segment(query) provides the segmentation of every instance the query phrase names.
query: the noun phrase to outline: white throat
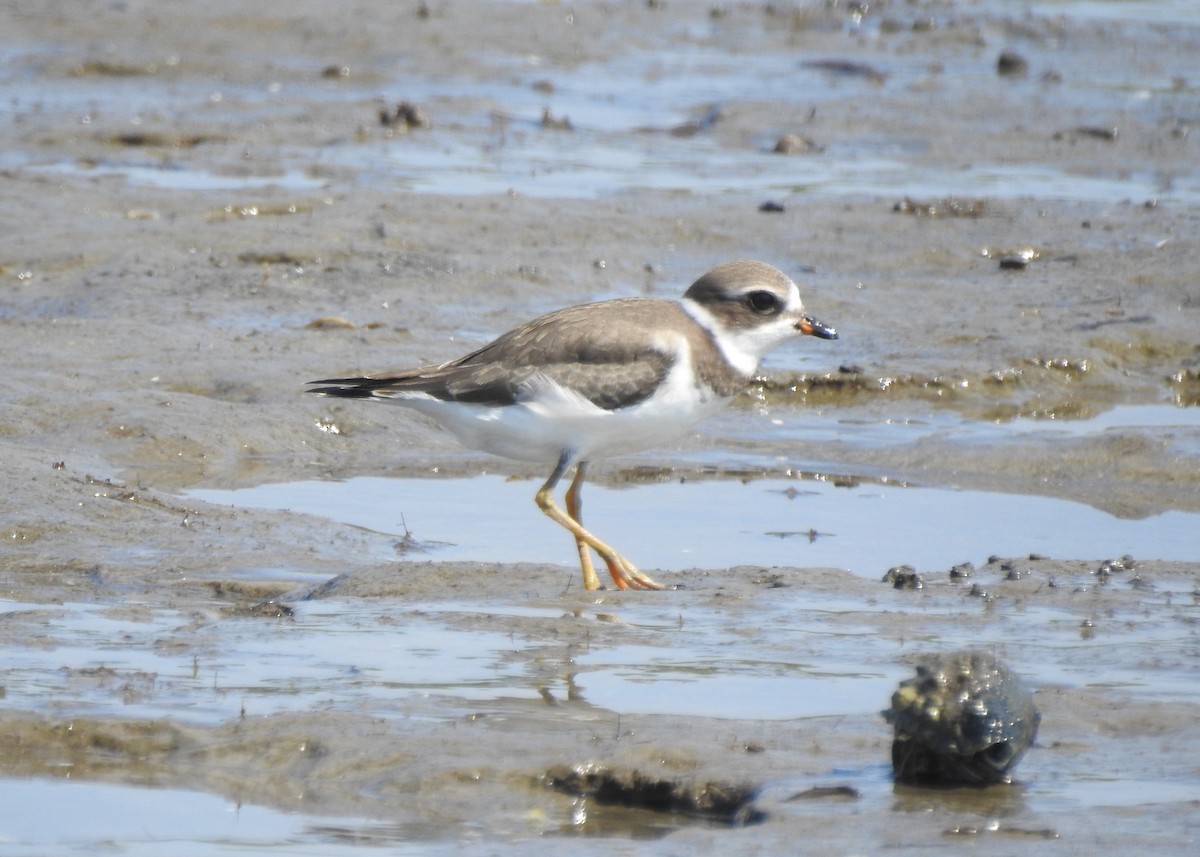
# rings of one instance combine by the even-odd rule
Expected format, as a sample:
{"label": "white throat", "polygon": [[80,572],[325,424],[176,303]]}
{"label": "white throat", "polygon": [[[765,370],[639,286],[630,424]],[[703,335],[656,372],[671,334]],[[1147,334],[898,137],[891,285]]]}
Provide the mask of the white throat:
{"label": "white throat", "polygon": [[717,321],[707,309],[689,298],[685,298],[680,302],[688,315],[698,324],[710,333],[723,356],[736,370],[748,376],[753,375],[757,370],[761,355],[747,350],[741,343],[736,341]]}
{"label": "white throat", "polygon": [[[730,329],[722,324],[701,304],[689,298],[683,298],[681,303],[686,313],[702,327],[711,333],[723,357],[738,371],[747,376],[755,375],[764,356],[773,349],[796,335],[794,325],[798,315],[788,311],[775,318],[755,326],[737,329]],[[793,286],[788,302],[789,308],[800,305],[798,290]]]}

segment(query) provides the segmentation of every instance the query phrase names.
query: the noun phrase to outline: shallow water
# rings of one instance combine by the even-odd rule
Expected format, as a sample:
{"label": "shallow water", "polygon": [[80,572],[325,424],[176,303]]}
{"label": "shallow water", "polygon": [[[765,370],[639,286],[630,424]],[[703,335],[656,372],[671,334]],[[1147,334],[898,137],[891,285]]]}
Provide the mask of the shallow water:
{"label": "shallow water", "polygon": [[[990,555],[1043,554],[1062,557],[1090,556],[1100,559],[1125,555],[1166,560],[1194,560],[1200,515],[1175,511],[1127,521],[1080,503],[1020,495],[868,483],[842,489],[829,480],[763,479],[738,483],[726,480],[667,482],[659,485],[616,489],[590,486],[586,493],[588,527],[612,541],[645,569],[722,568],[741,564],[847,568],[869,577],[880,575],[899,560],[925,571],[943,570],[963,561],[981,563]],[[315,515],[402,538],[407,530],[424,549],[413,558],[496,562],[569,563],[572,552],[569,534],[544,519],[531,500],[538,483],[483,476],[467,479],[396,479],[360,477],[343,482],[295,482],[228,491],[202,488],[188,493],[196,499],[251,508],[282,509]]]}
{"label": "shallow water", "polygon": [[[1167,181],[1149,171],[1130,171],[1119,177],[1082,176],[1043,166],[982,165],[950,170],[934,167],[915,167],[903,160],[869,152],[846,152],[844,157],[805,164],[764,156],[749,161],[744,154],[724,152],[705,143],[683,145],[665,153],[656,146],[640,147],[627,141],[591,141],[572,139],[568,152],[552,142],[532,140],[501,156],[481,157],[474,147],[447,142],[409,145],[400,156],[389,151],[325,153],[326,166],[350,170],[361,183],[387,182],[411,192],[456,195],[486,195],[516,192],[535,198],[575,198],[608,194],[627,188],[695,193],[758,192],[785,203],[802,196],[856,197],[883,194],[916,198],[968,197],[996,199],[1052,199],[1102,203],[1117,199],[1154,200],[1191,204],[1200,203],[1200,178],[1183,176]],[[271,186],[302,192],[337,187],[337,181],[307,172],[299,165],[268,175],[240,175],[189,168],[180,163],[162,164],[113,160],[96,163],[19,164],[37,172],[83,180],[116,176],[134,185],[180,190],[252,190]]]}
{"label": "shallow water", "polygon": [[[212,124],[280,118],[304,105],[377,100],[381,92],[399,92],[442,120],[430,129],[367,143],[350,134],[310,146],[296,139],[274,147],[269,163],[256,168],[225,156],[219,170],[168,142],[68,160],[33,149],[5,152],[2,164],[80,180],[119,175],[132,184],[168,189],[251,190],[271,185],[299,192],[359,185],[394,186],[398,192],[474,195],[516,193],[538,198],[601,196],[632,188],[710,194],[755,192],[786,201],[792,196],[974,197],[991,199],[1154,200],[1190,205],[1200,201],[1200,180],[1193,170],[1167,176],[1147,167],[1106,174],[1051,163],[923,159],[924,142],[872,132],[822,144],[819,158],[772,155],[774,136],[731,145],[707,134],[668,133],[740,102],[802,105],[818,115],[824,104],[872,95],[874,88],[803,65],[791,50],[731,51],[701,28],[677,43],[628,48],[607,58],[561,68],[549,67],[545,57],[496,54],[479,58],[486,70],[464,69],[461,77],[428,76],[419,69],[388,70],[386,79],[315,81],[301,58],[280,57],[277,80],[242,83],[227,79],[208,88],[176,79],[177,56],[164,66],[134,67],[128,77],[78,74],[53,82],[36,77],[38,52],[55,54],[52,45],[14,56],[7,109],[18,121],[36,123],[43,113],[74,112],[84,125],[131,128],[137,134],[174,112]],[[1166,72],[1155,75],[1123,64],[1118,71],[1086,66],[1051,35],[1048,55],[1069,69],[1060,85],[1074,109],[1103,118],[1117,110],[1169,109],[1194,102],[1193,92]],[[900,98],[936,79],[936,98],[952,104],[996,83],[993,64],[960,47],[945,54],[935,75],[921,52],[896,52],[881,57],[881,88]],[[1090,22],[1142,25],[1195,23],[1195,8],[1185,0],[1144,2],[1068,2],[1033,4],[1030,13]],[[1037,80],[1014,82],[1008,95],[1016,106],[1039,99]],[[1009,11],[1003,3],[974,5],[979,30],[1002,29],[988,14]],[[868,44],[881,37],[876,16],[849,24]],[[543,110],[572,123],[570,132],[543,129]],[[550,76],[553,92],[538,90]]]}
{"label": "shallow water", "polygon": [[[296,620],[265,629],[255,622],[229,622],[149,609],[131,618],[88,604],[66,604],[29,622],[44,629],[44,645],[15,652],[5,673],[8,703],[35,710],[51,695],[56,713],[153,719],[166,715],[182,721],[213,725],[230,720],[312,710],[393,709],[413,718],[406,701],[440,700],[424,717],[451,721],[506,698],[537,699],[541,693],[567,694],[566,680],[534,676],[523,661],[508,657],[518,648],[510,632],[489,632],[473,625],[499,617],[558,620],[563,608],[445,602],[367,605],[331,599],[295,604]],[[584,615],[584,622],[617,622],[659,638],[660,644],[598,648],[572,658],[571,693],[600,708],[628,713],[752,719],[785,719],[872,712],[889,693],[900,672],[858,674],[856,649],[870,634],[869,612],[860,628],[843,623],[835,635],[819,627],[835,613],[848,618],[862,609],[848,601],[841,606],[825,601],[817,612],[783,604],[773,622],[781,633],[826,641],[820,668],[778,656],[757,658],[732,643],[718,613],[690,611],[685,628],[670,607],[631,605],[617,616],[598,610]],[[0,603],[0,609],[19,611],[21,605]]]}
{"label": "shallow water", "polygon": [[[910,420],[850,418],[836,412],[777,421],[740,417],[735,435],[746,451],[733,456],[718,449],[689,457],[691,465],[726,478],[699,478],[684,471],[650,485],[614,487],[589,485],[586,492],[587,525],[647,569],[721,568],[742,565],[846,568],[873,579],[900,561],[924,571],[941,571],[961,562],[983,563],[989,555],[1112,558],[1128,554],[1142,559],[1196,560],[1200,513],[1171,510],[1135,519],[1121,518],[1085,503],[1040,496],[961,489],[952,485],[909,485],[883,480],[840,478],[800,459],[780,460],[776,451],[819,438],[880,449],[951,434],[958,443],[980,442],[1021,444],[1047,437],[1104,437],[1108,432],[1133,431],[1166,438],[1185,460],[1200,455],[1200,408],[1127,404],[1084,420],[1015,420],[1003,423],[968,421],[950,412]],[[570,563],[570,538],[540,514],[532,500],[539,482],[483,475],[469,478],[411,478],[359,477],[342,482],[302,481],[231,490],[195,489],[188,496],[211,503],[306,513],[401,538],[407,534],[416,551],[411,558],[495,562]]]}
{"label": "shallow water", "polygon": [[[809,835],[838,853],[926,850],[967,841],[956,831],[1017,829],[1001,841],[969,839],[994,853],[1192,853],[1200,776],[1196,768],[1198,511],[1172,507],[1170,496],[1143,517],[1118,517],[1094,502],[967,487],[952,478],[894,479],[835,453],[887,454],[932,440],[1019,453],[1051,443],[1132,436],[1164,450],[1186,471],[1200,458],[1200,408],[1083,401],[1089,419],[974,419],[952,408],[924,411],[892,404],[722,415],[671,462],[674,474],[620,487],[611,469],[587,489],[587,523],[680,592],[581,594],[568,536],[543,518],[531,500],[539,481],[494,475],[306,481],[188,493],[188,502],[292,510],[332,541],[343,530],[366,531],[369,556],[345,557],[376,588],[290,601],[291,618],[244,613],[247,603],[335,578],[340,562],[316,570],[280,560],[278,517],[256,530],[252,562],[215,557],[198,580],[185,552],[208,550],[205,533],[230,521],[159,500],[157,527],[198,519],[196,540],[140,578],[142,544],[129,544],[119,563],[62,565],[54,543],[70,540],[51,525],[38,532],[48,559],[1,568],[12,598],[0,602],[2,715],[33,715],[80,733],[108,718],[130,732],[166,723],[194,728],[203,736],[160,757],[138,742],[98,741],[79,759],[69,734],[31,732],[0,779],[0,854],[460,853],[463,842],[501,852],[785,853]],[[269,336],[309,322],[312,304],[292,300],[333,283],[325,303],[342,301],[339,268],[351,279],[413,251],[416,271],[454,253],[435,240],[381,227],[388,206],[420,208],[420,194],[616,199],[626,190],[661,190],[653,205],[668,222],[673,198],[803,201],[868,197],[887,209],[901,196],[1087,202],[1080,214],[1097,221],[1061,249],[1082,265],[1105,224],[1097,213],[1131,200],[1146,221],[1127,237],[1131,254],[1173,241],[1151,217],[1153,202],[1188,212],[1200,201],[1194,158],[1194,51],[1153,46],[1176,35],[1194,41],[1200,6],[1190,0],[1043,0],[883,5],[883,15],[816,17],[830,37],[821,56],[865,55],[885,77],[878,85],[801,65],[810,55],[778,41],[767,49],[722,44],[722,15],[752,33],[762,9],[666,6],[660,31],[632,34],[631,44],[564,65],[493,39],[493,53],[460,48],[463,68],[413,69],[403,38],[359,67],[354,50],[329,37],[338,22],[311,16],[310,41],[276,47],[272,36],[293,30],[268,7],[265,19],[218,10],[201,49],[176,44],[170,26],[123,44],[120,28],[60,22],[62,37],[0,47],[9,135],[0,168],[50,198],[59,186],[84,187],[85,218],[116,218],[105,242],[129,253],[123,276],[179,288],[163,302],[175,325],[230,317],[220,335],[263,335],[255,361],[302,345]],[[976,646],[1002,655],[1036,689],[1044,726],[1020,773],[1022,784],[998,794],[908,793],[892,789],[881,710],[916,653]],[[620,757],[626,762],[720,775],[755,770],[777,823],[754,831],[710,831],[682,818],[596,823],[581,804],[546,808],[525,780],[554,762]],[[218,217],[238,238],[139,229],[171,209],[166,193],[190,194],[185,211],[239,211],[247,198],[306,213],[335,198],[354,207],[360,190],[392,192],[365,205],[345,244]],[[0,320],[67,321],[99,293],[118,294],[128,281],[86,268],[110,248],[51,252],[51,263],[0,258],[27,305],[0,308]],[[242,250],[300,249],[329,279],[245,273],[230,261]],[[39,428],[72,417],[138,436],[119,415],[127,390],[79,418],[77,405],[96,391],[69,388],[70,407],[29,422]],[[384,137],[375,115],[381,100],[411,99],[430,115],[433,126]],[[137,355],[136,335],[113,375],[154,378],[136,389],[166,406],[158,356]],[[746,239],[726,226],[662,233],[665,253],[711,243],[714,254]],[[851,784],[861,797],[837,806],[788,800],[811,785]],[[909,562],[928,578],[919,593],[895,590],[879,581],[888,566]],[[1014,43],[1032,62],[1026,78],[998,80],[996,53]],[[930,15],[932,36],[887,35],[880,19]],[[771,153],[781,129],[812,132],[812,156]],[[212,241],[211,269],[151,253],[151,246],[178,243],[203,256]],[[65,384],[79,369],[51,362],[17,398],[37,399],[48,377]],[[901,281],[930,264],[922,254],[932,229],[901,252]],[[825,354],[779,357],[768,369],[830,371]],[[32,602],[20,575],[66,581],[46,603]],[[522,306],[558,306],[558,290],[540,282],[519,297]],[[79,295],[55,293],[55,271],[81,264]],[[294,765],[311,731],[331,767]],[[1098,575],[1100,560],[1131,554],[1146,565]],[[608,253],[579,219],[579,256]],[[106,192],[118,186],[146,196],[108,211]],[[414,771],[384,754],[416,742]],[[1028,220],[1036,244],[1036,205],[992,214]],[[136,5],[106,5],[97,14],[144,18]],[[39,458],[103,456],[69,445]],[[961,562],[980,568],[966,583],[945,572]],[[320,77],[326,63],[349,63],[346,79]],[[700,134],[671,132],[726,111]],[[573,131],[542,128],[543,108]],[[220,292],[220,312],[201,304],[204,290]],[[357,780],[375,755],[388,770]],[[470,332],[491,330],[492,318],[470,319]],[[783,760],[754,770],[747,756]],[[251,288],[269,296],[259,303],[241,300]]]}
{"label": "shallow water", "polygon": [[[277,853],[296,855],[324,855],[344,852],[358,845],[387,845],[390,854],[432,854],[449,853],[435,842],[406,843],[410,833],[356,818],[327,817],[282,812],[249,803],[245,804],[197,791],[75,782],[59,779],[25,781],[0,779],[0,800],[9,808],[20,806],[23,811],[10,813],[1,827],[0,856],[19,857],[35,853],[44,856],[102,852],[119,843],[119,853],[136,857],[161,857],[167,852],[175,857]],[[61,823],[65,814],[71,823]]]}
{"label": "shallow water", "polygon": [[1177,23],[1200,24],[1200,7],[1188,0],[1036,0],[1026,6],[1036,14],[1061,15],[1080,20],[1103,21],[1120,20],[1168,24]]}
{"label": "shallow water", "polygon": [[[86,723],[113,716],[144,722],[268,724],[287,714],[305,717],[291,741],[311,740],[317,759],[333,751],[315,733],[320,716],[345,713],[393,720],[414,736],[486,722],[501,735],[536,724],[547,735],[572,723],[591,723],[603,734],[639,736],[646,716],[677,716],[685,734],[712,718],[727,722],[721,742],[752,739],[778,724],[845,723],[850,735],[879,720],[877,713],[906,671],[893,660],[892,646],[913,651],[969,646],[1009,652],[1026,681],[1043,693],[1120,693],[1142,706],[1195,705],[1198,692],[1191,669],[1197,606],[1190,576],[1155,579],[1130,601],[1115,581],[1109,598],[1097,603],[1086,589],[1102,589],[1087,573],[1065,577],[1057,592],[1081,594],[1042,601],[1044,578],[1012,602],[993,571],[977,575],[1000,599],[970,598],[936,583],[927,593],[900,593],[878,584],[870,596],[814,591],[795,573],[792,582],[742,608],[738,598],[683,602],[684,593],[596,601],[567,611],[560,598],[416,601],[390,598],[296,601],[294,619],[268,621],[129,603],[116,608],[76,602],[43,609],[16,602],[0,604],[7,626],[31,644],[7,648],[6,705],[37,712],[50,700],[59,721]],[[119,841],[129,854],[171,841],[184,853],[338,853],[368,845],[444,846],[445,830],[328,813],[286,813],[176,788],[139,789],[102,783],[0,779],[6,806],[30,808],[0,822],[0,853],[73,853],[94,843]],[[1070,832],[1073,817],[1100,808],[1174,807],[1194,800],[1200,782],[1144,744],[1124,745],[1115,735],[1141,729],[1114,712],[1098,712],[1100,725],[1073,729],[1071,714],[1040,694],[1046,738],[1024,764],[1025,785],[981,800],[894,792],[885,763],[847,764],[835,756],[817,779],[767,778],[761,800],[781,825],[811,813],[828,818],[832,808],[792,804],[789,796],[818,784],[850,785],[860,793],[846,808],[851,814],[914,810],[920,803],[947,801],[951,817],[1000,817],[1003,825]],[[567,819],[529,817],[517,825],[548,832],[571,829]],[[70,811],[71,825],[53,824],[43,813]],[[675,820],[657,822],[661,833],[688,828]],[[278,762],[263,756],[262,772],[271,777]],[[305,784],[318,792],[333,788],[323,779]],[[1166,718],[1159,727],[1171,735],[1180,725]],[[1103,752],[1104,765],[1088,763],[1091,752]],[[70,777],[75,767],[64,757],[60,773]],[[471,838],[470,824],[452,835]],[[417,568],[388,575],[429,573]]]}

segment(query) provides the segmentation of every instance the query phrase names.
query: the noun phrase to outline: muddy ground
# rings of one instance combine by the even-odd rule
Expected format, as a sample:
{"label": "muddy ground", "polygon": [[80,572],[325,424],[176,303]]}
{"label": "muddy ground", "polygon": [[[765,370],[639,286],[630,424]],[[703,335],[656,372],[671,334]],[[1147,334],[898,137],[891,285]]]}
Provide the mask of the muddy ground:
{"label": "muddy ground", "polygon": [[[711,569],[656,575],[687,587],[663,594],[581,593],[565,552],[561,568],[416,561],[393,554],[390,537],[299,515],[209,506],[184,497],[184,490],[358,475],[541,473],[462,450],[414,415],[305,398],[305,380],[447,359],[542,310],[603,296],[677,293],[715,262],[760,257],[794,274],[814,315],[840,329],[842,340],[767,364],[765,385],[735,404],[747,421],[810,407],[847,415],[843,439],[796,445],[825,476],[896,480],[1080,500],[1125,518],[1200,509],[1200,448],[1194,434],[1135,431],[970,444],[945,436],[883,448],[855,443],[852,422],[950,409],[968,421],[1085,418],[1118,404],[1200,403],[1200,210],[1194,186],[1200,102],[1192,79],[1200,30],[1012,16],[975,4],[880,4],[866,39],[839,8],[606,4],[354,4],[333,18],[320,3],[293,3],[260,13],[218,4],[55,4],[10,10],[1,40],[12,67],[0,166],[0,333],[5,365],[0,430],[7,489],[0,503],[0,633],[8,653],[63,650],[62,663],[41,678],[10,672],[0,714],[0,773],[194,789],[307,814],[374,819],[366,842],[525,842],[550,834],[658,838],[680,853],[715,847],[767,853],[821,836],[824,854],[925,848],[983,838],[990,853],[1025,853],[1051,840],[1057,852],[1185,853],[1195,844],[1200,793],[1196,564],[1139,559],[1137,570],[1097,576],[1103,556],[1011,558],[1026,574],[985,565],[966,583],[929,568],[927,588],[909,593],[836,569]],[[1081,178],[1153,174],[1162,193],[1110,199],[986,198],[964,213],[905,208],[904,195],[618,189],[563,199],[527,193],[435,194],[352,168],[356,155],[429,133],[483,148],[551,133],[468,91],[419,101],[431,128],[382,123],[379,108],[410,97],[404,77],[475,82],[530,72],[518,58],[539,55],[537,80],[641,51],[716,42],[733,57],[765,50],[854,60],[913,76],[904,86],[838,79],[841,95],[820,102],[729,99],[706,134],[718,151],[768,150],[780,135],[896,141],[914,167],[963,162],[1049,165]],[[1018,774],[1022,785],[966,793],[892,789],[886,769],[890,736],[876,710],[790,720],[636,714],[592,706],[572,660],[580,650],[682,644],[660,626],[703,615],[707,636],[821,666],[822,646],[796,652],[760,622],[785,591],[833,637],[862,628],[860,672],[902,676],[918,648],[986,645],[1017,668],[1059,677],[1037,685],[1043,735]],[[121,623],[184,616],[172,632],[143,646],[200,662],[234,650],[228,627],[261,640],[305,627],[296,587],[344,575],[323,597],[386,628],[439,601],[460,606],[437,619],[449,633],[499,632],[522,680],[486,703],[448,693],[341,704],[213,721],[187,714],[187,694],[152,674],[86,672],[60,620],[82,603]],[[586,804],[545,788],[542,772],[589,761],[688,779],[765,784],[766,824],[738,830]],[[1102,107],[1073,95],[1072,79],[1116,66],[1177,93]],[[991,73],[981,91],[955,86],[945,67],[992,62],[1006,45],[1030,57],[1031,72],[1018,84]],[[597,481],[637,479],[636,461],[597,464]],[[634,132],[669,148],[676,116]],[[849,784],[855,793],[790,801],[811,787]],[[664,449],[643,460],[687,475],[687,465]],[[254,607],[274,597],[300,606],[295,616]],[[353,830],[311,836],[351,848]],[[156,713],[125,716],[130,697]],[[684,111],[706,116],[702,93]]]}

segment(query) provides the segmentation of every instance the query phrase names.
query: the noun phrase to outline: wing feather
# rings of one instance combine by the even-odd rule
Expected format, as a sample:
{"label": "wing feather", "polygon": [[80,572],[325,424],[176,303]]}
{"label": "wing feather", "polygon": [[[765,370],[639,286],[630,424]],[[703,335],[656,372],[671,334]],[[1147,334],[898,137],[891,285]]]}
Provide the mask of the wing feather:
{"label": "wing feather", "polygon": [[572,307],[545,315],[507,333],[482,348],[448,363],[402,372],[315,381],[312,393],[351,398],[402,398],[407,394],[423,394],[438,399],[497,406],[512,405],[531,395],[537,386],[534,375],[575,391],[601,409],[612,410],[627,407],[647,398],[679,358],[680,346],[661,334],[660,324],[672,316],[685,317],[677,304],[667,301],[637,298]]}

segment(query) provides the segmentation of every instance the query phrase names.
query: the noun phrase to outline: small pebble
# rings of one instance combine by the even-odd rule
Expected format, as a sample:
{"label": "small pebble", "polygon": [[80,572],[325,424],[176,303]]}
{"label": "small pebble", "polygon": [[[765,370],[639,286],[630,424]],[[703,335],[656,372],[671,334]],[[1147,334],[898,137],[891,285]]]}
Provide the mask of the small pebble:
{"label": "small pebble", "polygon": [[923,579],[911,565],[903,565],[889,569],[882,578],[882,582],[891,583],[895,589],[921,590],[924,585]]}
{"label": "small pebble", "polygon": [[975,569],[972,563],[965,562],[954,566],[949,571],[949,576],[953,579],[962,579],[970,577],[974,573]]}
{"label": "small pebble", "polygon": [[778,139],[773,149],[774,153],[787,155],[820,152],[823,148],[810,139],[793,133],[787,133]]}
{"label": "small pebble", "polygon": [[1028,63],[1022,56],[1012,51],[1006,50],[999,55],[997,62],[997,71],[1000,76],[1025,76],[1028,72]]}

